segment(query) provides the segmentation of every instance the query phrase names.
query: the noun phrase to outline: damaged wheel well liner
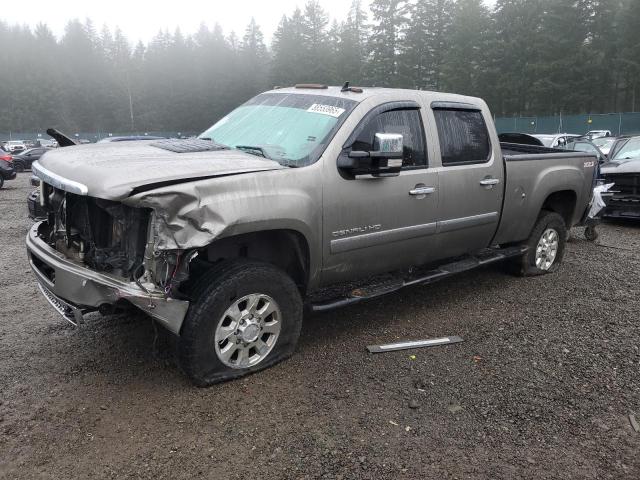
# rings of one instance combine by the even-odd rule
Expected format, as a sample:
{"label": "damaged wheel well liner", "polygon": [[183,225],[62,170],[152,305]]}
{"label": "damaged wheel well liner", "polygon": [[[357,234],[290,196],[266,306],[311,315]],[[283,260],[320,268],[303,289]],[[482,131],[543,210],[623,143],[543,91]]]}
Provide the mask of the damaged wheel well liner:
{"label": "damaged wheel well liner", "polygon": [[542,210],[548,210],[560,214],[564,220],[566,225],[571,225],[571,222],[577,202],[577,196],[575,192],[571,190],[564,190],[562,191],[558,191],[551,194],[547,197],[542,206]]}
{"label": "damaged wheel well liner", "polygon": [[[198,258],[210,264],[217,264],[222,261],[239,258],[243,258],[261,261],[272,264],[287,273],[293,280],[304,295],[309,281],[310,257],[309,247],[307,241],[303,235],[297,231],[283,229],[281,230],[270,230],[247,233],[220,239],[215,241],[206,247]],[[203,273],[196,273],[198,269],[193,269],[194,274],[198,276]],[[190,281],[196,280],[192,277]]]}

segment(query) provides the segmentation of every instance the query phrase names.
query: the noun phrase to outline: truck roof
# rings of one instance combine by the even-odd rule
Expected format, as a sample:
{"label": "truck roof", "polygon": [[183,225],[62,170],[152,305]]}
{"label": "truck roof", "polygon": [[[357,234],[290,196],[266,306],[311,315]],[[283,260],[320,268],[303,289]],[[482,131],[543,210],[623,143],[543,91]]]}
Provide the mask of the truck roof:
{"label": "truck roof", "polygon": [[343,98],[359,102],[372,97],[381,96],[408,97],[419,95],[429,99],[431,101],[451,101],[464,103],[468,103],[480,106],[484,105],[484,101],[480,98],[448,93],[422,90],[375,87],[356,87],[362,92],[342,91],[342,87],[338,86],[323,86],[309,87],[293,86],[276,88],[264,93],[283,93],[315,95],[335,97]]}

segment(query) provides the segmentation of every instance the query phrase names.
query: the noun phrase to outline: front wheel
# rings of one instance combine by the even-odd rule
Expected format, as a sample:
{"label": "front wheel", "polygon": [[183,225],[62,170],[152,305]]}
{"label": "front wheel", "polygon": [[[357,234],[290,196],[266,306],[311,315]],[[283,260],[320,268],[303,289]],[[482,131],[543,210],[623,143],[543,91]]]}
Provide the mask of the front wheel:
{"label": "front wheel", "polygon": [[21,162],[15,162],[14,164],[16,172],[21,173],[22,173],[25,171],[25,167],[23,163]]}
{"label": "front wheel", "polygon": [[302,321],[302,300],[297,287],[288,275],[275,267],[261,262],[233,261],[212,270],[209,275],[205,274],[193,287],[195,297],[184,322],[178,346],[180,363],[183,369],[196,385],[205,386],[240,377],[271,366],[290,356],[294,350],[300,333]]}
{"label": "front wheel", "polygon": [[523,276],[527,276],[540,275],[553,272],[557,270],[563,258],[566,245],[567,235],[567,230],[563,217],[556,213],[548,211],[544,211],[539,217],[526,244],[528,246],[528,250],[520,260],[518,273]]}

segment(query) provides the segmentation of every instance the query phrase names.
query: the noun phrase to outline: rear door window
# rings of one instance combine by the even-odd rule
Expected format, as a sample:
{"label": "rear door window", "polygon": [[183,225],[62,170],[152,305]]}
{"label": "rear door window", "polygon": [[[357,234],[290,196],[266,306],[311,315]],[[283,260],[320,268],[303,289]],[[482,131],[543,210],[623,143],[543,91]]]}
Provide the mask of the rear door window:
{"label": "rear door window", "polygon": [[439,137],[442,162],[443,166],[466,164],[485,163],[490,159],[491,147],[488,131],[482,113],[476,110],[452,109],[439,108],[434,110],[434,114]]}

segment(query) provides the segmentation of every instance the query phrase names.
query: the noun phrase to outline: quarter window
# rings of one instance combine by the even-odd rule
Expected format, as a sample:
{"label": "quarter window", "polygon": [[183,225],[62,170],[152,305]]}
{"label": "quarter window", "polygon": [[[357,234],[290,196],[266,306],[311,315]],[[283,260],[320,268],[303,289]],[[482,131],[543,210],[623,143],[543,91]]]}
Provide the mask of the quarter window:
{"label": "quarter window", "polygon": [[370,119],[359,134],[352,146],[352,150],[374,151],[374,139],[376,133],[394,133],[403,135],[403,168],[416,168],[425,167],[427,163],[424,133],[419,110],[415,109],[401,109],[397,110],[392,110],[381,113]]}
{"label": "quarter window", "polygon": [[481,112],[475,110],[435,109],[434,114],[439,137],[442,161],[443,166],[461,164],[483,163],[489,161],[491,150],[489,136],[485,122]]}

